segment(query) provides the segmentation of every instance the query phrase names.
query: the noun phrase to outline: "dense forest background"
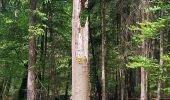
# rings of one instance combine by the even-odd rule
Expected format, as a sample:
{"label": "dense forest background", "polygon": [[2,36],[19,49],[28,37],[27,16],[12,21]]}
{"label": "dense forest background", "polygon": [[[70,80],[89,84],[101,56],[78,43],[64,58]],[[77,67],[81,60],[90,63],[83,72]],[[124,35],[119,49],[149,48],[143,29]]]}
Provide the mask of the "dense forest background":
{"label": "dense forest background", "polygon": [[71,100],[140,100],[170,100],[170,15],[170,0],[72,0],[0,0],[0,100]]}

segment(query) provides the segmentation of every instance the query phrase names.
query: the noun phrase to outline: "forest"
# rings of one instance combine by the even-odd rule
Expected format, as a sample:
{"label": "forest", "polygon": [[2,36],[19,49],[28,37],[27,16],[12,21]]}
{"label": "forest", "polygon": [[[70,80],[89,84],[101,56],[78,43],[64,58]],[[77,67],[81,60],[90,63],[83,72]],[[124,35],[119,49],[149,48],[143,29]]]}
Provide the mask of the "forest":
{"label": "forest", "polygon": [[0,0],[0,100],[170,100],[170,17],[170,0]]}

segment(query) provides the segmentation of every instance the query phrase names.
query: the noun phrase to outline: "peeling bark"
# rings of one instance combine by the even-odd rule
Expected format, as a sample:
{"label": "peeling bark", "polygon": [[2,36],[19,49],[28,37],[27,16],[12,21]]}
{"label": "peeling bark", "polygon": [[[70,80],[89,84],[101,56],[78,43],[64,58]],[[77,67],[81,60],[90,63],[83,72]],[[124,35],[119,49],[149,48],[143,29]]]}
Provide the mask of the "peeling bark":
{"label": "peeling bark", "polygon": [[89,100],[89,83],[88,85],[89,80],[89,76],[88,59],[88,35],[89,31],[88,26],[89,28],[88,17],[86,20],[85,26],[83,27],[81,26],[80,21],[80,17],[82,13],[81,12],[82,7],[81,2],[80,0],[73,0],[73,7],[72,24],[72,100]]}

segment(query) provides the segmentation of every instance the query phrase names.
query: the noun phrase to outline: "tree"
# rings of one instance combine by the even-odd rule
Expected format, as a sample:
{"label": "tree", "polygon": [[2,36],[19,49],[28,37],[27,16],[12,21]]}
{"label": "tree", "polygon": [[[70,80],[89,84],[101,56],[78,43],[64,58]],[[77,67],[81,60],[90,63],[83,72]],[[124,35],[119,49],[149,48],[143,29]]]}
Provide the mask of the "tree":
{"label": "tree", "polygon": [[73,1],[73,6],[72,23],[72,100],[88,100],[89,98],[89,83],[88,85],[89,80],[89,76],[88,59],[88,30],[89,32],[88,18],[85,18],[85,25],[83,28],[81,25],[81,18],[84,13],[82,13],[82,10],[86,8],[87,8],[88,2],[87,0],[80,1],[74,0]]}
{"label": "tree", "polygon": [[34,13],[36,9],[37,1],[38,0],[30,0],[29,6],[30,5],[29,21],[29,30],[30,28],[29,37],[29,48],[28,63],[28,73],[27,88],[27,100],[36,100],[36,93],[35,78],[36,76],[35,73],[36,55],[36,45],[35,34],[33,30],[33,28],[35,25],[35,15]]}
{"label": "tree", "polygon": [[[163,33],[161,31],[160,36],[160,67],[164,66],[163,65],[163,58],[162,60],[163,52]],[[157,94],[157,100],[161,100],[161,78],[160,80],[161,76],[158,80]],[[161,72],[161,74],[162,74],[162,73]]]}
{"label": "tree", "polygon": [[[141,67],[141,96],[140,100],[148,100],[148,74],[144,67]],[[145,10],[148,6],[148,0],[141,0],[141,21],[144,22],[146,20],[148,20],[148,14],[146,14]],[[149,41],[146,39],[144,39],[142,43],[142,48],[141,46],[142,52],[142,56],[146,57],[150,57],[148,56],[149,52],[148,54],[149,50]],[[142,34],[144,34],[143,32]]]}
{"label": "tree", "polygon": [[[164,53],[164,34],[161,30],[160,35],[160,59],[159,63],[160,65],[161,75],[159,76],[162,76],[162,69],[164,61],[163,61],[162,57]],[[158,83],[157,87],[158,85],[157,90],[157,100],[161,100],[161,87],[162,83],[160,78],[162,77],[159,77],[158,79]]]}
{"label": "tree", "polygon": [[101,0],[101,31],[102,39],[102,43],[101,48],[102,46],[101,51],[102,49],[101,57],[102,71],[102,80],[101,78],[102,82],[102,100],[106,100],[107,99],[106,92],[106,71],[105,73],[106,69],[106,59],[105,61],[106,57],[106,39],[105,24],[105,0]]}

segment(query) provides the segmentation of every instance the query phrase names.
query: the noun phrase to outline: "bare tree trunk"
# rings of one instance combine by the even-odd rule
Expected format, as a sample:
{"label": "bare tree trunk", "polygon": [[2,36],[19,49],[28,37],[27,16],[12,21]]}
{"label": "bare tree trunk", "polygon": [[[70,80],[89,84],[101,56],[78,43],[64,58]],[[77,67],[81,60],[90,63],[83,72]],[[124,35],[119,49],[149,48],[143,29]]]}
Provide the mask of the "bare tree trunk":
{"label": "bare tree trunk", "polygon": [[106,55],[106,40],[105,25],[105,0],[101,0],[101,28],[102,42],[102,49],[101,47],[102,51],[101,57],[102,63],[102,80],[101,78],[102,82],[102,100],[106,100],[107,99],[106,94],[106,72],[105,74],[106,68],[105,69],[106,65],[105,67],[106,61],[105,62]]}
{"label": "bare tree trunk", "polygon": [[144,68],[142,66],[141,71],[141,100],[147,100],[147,82],[146,84],[147,80],[147,73],[146,73]]}
{"label": "bare tree trunk", "polygon": [[[161,57],[164,53],[163,45],[164,43],[163,44],[164,40],[164,36],[163,32],[160,32],[160,67],[162,67],[163,65],[163,59]],[[161,84],[162,86],[161,82],[161,78],[159,77],[158,81],[157,92],[157,100],[161,100]],[[162,68],[160,68],[160,69],[161,69]],[[162,73],[161,72],[161,74],[162,74]]]}
{"label": "bare tree trunk", "polygon": [[[141,100],[148,100],[148,74],[144,68],[142,66],[141,71]],[[141,0],[141,6],[140,4],[141,10],[141,19],[142,23],[144,20],[148,20],[148,14],[145,13],[145,9],[147,8],[149,4],[147,3],[150,1],[146,0]],[[142,44],[142,54],[144,57],[148,57],[148,52],[149,48],[148,47],[148,42],[149,44],[148,40],[144,40]]]}
{"label": "bare tree trunk", "polygon": [[[31,30],[29,33],[29,53],[28,57],[29,55],[28,62],[28,73],[27,88],[27,100],[36,100],[36,96],[35,81],[35,75],[36,77],[35,72],[36,56],[36,49],[35,51],[36,46],[34,33]],[[30,0],[30,5],[29,3],[30,7],[29,20],[29,25],[30,31],[35,24],[35,19],[34,10],[36,10],[36,8],[37,0]]]}
{"label": "bare tree trunk", "polygon": [[[148,73],[142,66],[141,71],[141,100],[148,100],[149,99],[148,96],[149,93],[148,88],[148,84],[149,86],[148,81]],[[148,40],[144,40],[144,42],[142,44],[142,52],[144,57],[149,57],[150,46],[150,42]]]}
{"label": "bare tree trunk", "polygon": [[44,60],[45,62],[44,57],[44,35],[43,35],[39,38],[41,38],[40,41],[40,66],[38,68],[38,75],[37,82],[38,80],[37,88],[38,92],[37,93],[36,99],[42,99],[42,94],[43,96],[42,91],[42,87],[40,81],[43,81],[43,71],[45,63]]}
{"label": "bare tree trunk", "polygon": [[120,98],[121,96],[120,100],[125,100],[125,69],[121,68],[120,68],[119,72],[120,70],[120,90],[121,88],[120,93]]}
{"label": "bare tree trunk", "polygon": [[[163,74],[162,70],[161,70],[164,62],[162,58],[162,57],[164,53],[164,46],[163,48],[164,44],[164,32],[162,31],[160,31],[160,42],[159,40],[160,44],[160,63],[159,61],[161,74],[159,78],[158,77],[157,91],[157,100],[161,100],[161,87],[162,85],[161,80],[162,72]],[[160,15],[162,18],[163,14],[163,11],[159,12],[162,14]]]}
{"label": "bare tree trunk", "polygon": [[73,7],[72,24],[72,100],[89,100],[89,76],[88,59],[88,34],[89,28],[88,17],[86,20],[85,26],[83,27],[81,26],[80,21],[81,21],[80,19],[82,12],[81,14],[81,10],[83,7],[87,7],[87,5],[88,1],[84,0],[80,1],[81,0],[73,0]]}

